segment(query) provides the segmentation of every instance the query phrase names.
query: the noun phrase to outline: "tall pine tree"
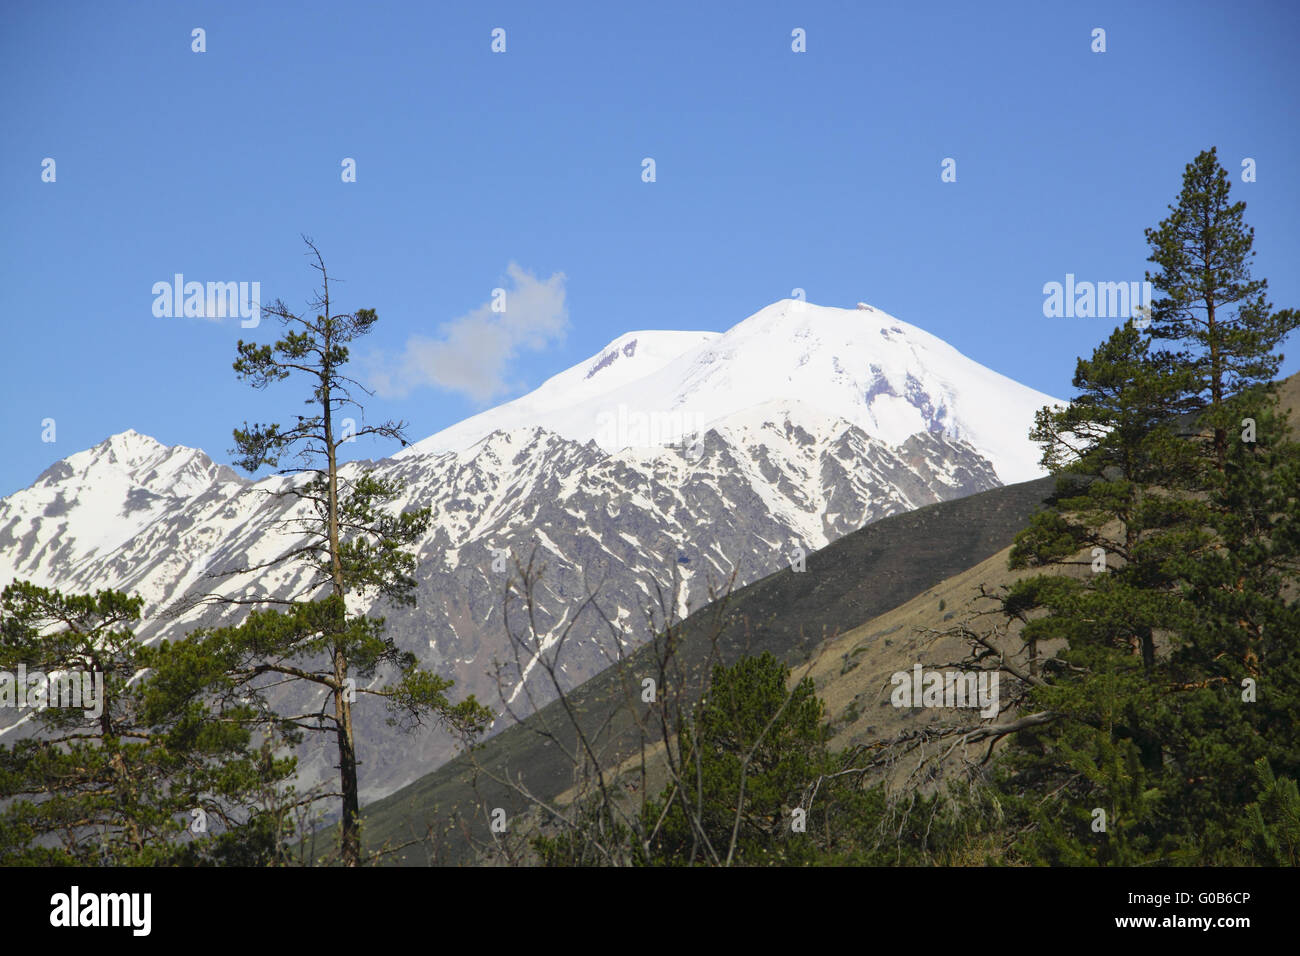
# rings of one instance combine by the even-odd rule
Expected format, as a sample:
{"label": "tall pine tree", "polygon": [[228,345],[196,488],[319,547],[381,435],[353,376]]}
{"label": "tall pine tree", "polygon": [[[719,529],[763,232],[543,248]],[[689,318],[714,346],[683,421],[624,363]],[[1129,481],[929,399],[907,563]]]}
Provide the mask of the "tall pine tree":
{"label": "tall pine tree", "polygon": [[1160,268],[1146,276],[1159,294],[1152,304],[1152,337],[1173,341],[1188,349],[1186,361],[1197,377],[1193,394],[1205,412],[1203,422],[1211,432],[1215,465],[1221,470],[1226,462],[1231,413],[1225,408],[1229,399],[1275,379],[1283,356],[1275,350],[1300,321],[1300,315],[1293,309],[1274,312],[1267,300],[1267,280],[1251,277],[1254,230],[1244,223],[1245,201],[1231,201],[1229,173],[1218,163],[1215,147],[1198,154],[1184,169],[1182,188],[1168,216],[1145,234],[1152,251],[1149,260]]}
{"label": "tall pine tree", "polygon": [[1181,193],[1168,218],[1147,234],[1159,272],[1149,337],[1171,343],[1175,350],[1156,352],[1133,326],[1121,327],[1079,369],[1074,384],[1082,390],[1066,410],[1042,409],[1032,437],[1044,444],[1044,464],[1059,476],[1057,497],[1016,540],[1012,566],[1055,568],[1058,574],[1029,577],[1009,590],[1003,611],[1023,623],[1021,635],[1032,651],[1048,640],[1061,651],[1039,665],[1046,682],[1031,693],[1033,705],[1054,712],[1058,720],[1016,737],[1000,785],[1030,822],[1023,848],[1028,859],[1051,862],[1241,862],[1247,806],[1260,795],[1256,762],[1293,778],[1300,755],[1295,728],[1299,622],[1294,597],[1300,547],[1296,532],[1298,451],[1276,406],[1271,380],[1281,363],[1276,348],[1297,322],[1294,311],[1274,312],[1249,270],[1253,233],[1241,219],[1245,204],[1230,202],[1228,176],[1209,149],[1187,166]]}
{"label": "tall pine tree", "polygon": [[[373,436],[405,442],[403,423],[390,421],[358,427],[342,418],[347,409],[364,418],[357,394],[370,392],[344,372],[352,342],[371,331],[377,319],[376,311],[334,312],[327,270],[315,244],[305,239],[323,288],[311,305],[315,318],[294,313],[280,299],[262,311],[289,330],[272,345],[239,341],[235,372],[259,390],[294,376],[306,381],[310,411],[288,424],[247,424],[234,430],[238,465],[251,473],[294,454],[301,463],[279,470],[292,478],[273,494],[298,502],[292,520],[297,540],[274,559],[230,571],[253,576],[285,562],[300,562],[310,571],[292,602],[274,595],[240,599],[240,603],[266,603],[238,627],[217,628],[200,636],[200,653],[225,664],[221,698],[234,703],[251,694],[269,721],[333,735],[340,777],[340,848],[343,865],[356,866],[361,860],[358,765],[353,706],[359,695],[380,698],[411,725],[430,717],[468,734],[481,728],[491,716],[472,696],[454,705],[446,695],[453,683],[419,667],[415,654],[401,650],[384,633],[384,620],[349,613],[348,599],[380,596],[398,604],[414,605],[415,557],[410,551],[428,528],[430,509],[397,509],[405,486],[362,468],[349,475],[340,467],[340,449],[355,438]],[[294,686],[318,689],[325,702],[300,713],[277,713],[268,693]],[[378,687],[361,685],[382,669],[398,680]]]}

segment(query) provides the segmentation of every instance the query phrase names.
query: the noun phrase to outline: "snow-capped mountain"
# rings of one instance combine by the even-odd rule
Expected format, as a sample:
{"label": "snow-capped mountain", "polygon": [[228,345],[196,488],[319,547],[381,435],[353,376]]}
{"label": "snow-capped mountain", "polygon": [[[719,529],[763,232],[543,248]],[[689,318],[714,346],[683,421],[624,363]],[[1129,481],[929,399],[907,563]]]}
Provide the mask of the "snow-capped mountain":
{"label": "snow-capped mountain", "polygon": [[992,462],[1002,482],[1011,483],[1040,477],[1039,450],[1026,438],[1038,408],[1058,401],[978,364],[933,335],[867,305],[848,310],[786,299],[768,306],[725,332],[633,332],[614,340],[590,360],[555,376],[526,396],[469,418],[408,448],[397,457],[461,449],[493,431],[537,425],[579,442],[593,440],[610,452],[629,445],[620,429],[610,427],[623,407],[684,431],[704,430],[737,414],[775,400],[794,400],[854,424],[872,436],[894,445],[921,431],[967,441]]}
{"label": "snow-capped mountain", "polygon": [[[417,608],[375,607],[400,645],[498,710],[503,700],[522,713],[550,698],[530,660],[516,662],[502,625],[503,549],[526,557],[534,549],[546,566],[536,616],[547,640],[569,623],[577,602],[596,590],[600,610],[636,643],[655,584],[679,576],[678,614],[707,602],[710,582],[748,583],[789,565],[795,547],[810,552],[881,517],[1034,475],[1035,450],[1025,437],[1034,407],[1054,401],[982,368],[925,332],[869,310],[828,309],[787,301],[768,307],[725,333],[633,332],[526,396],[432,436],[391,459],[345,465],[345,478],[368,468],[408,482],[401,507],[431,507],[432,523],[419,549]],[[289,479],[245,480],[196,449],[168,446],[127,431],[51,466],[32,486],[0,501],[0,586],[18,577],[76,593],[110,586],[142,595],[148,604],[138,634],[142,640],[175,639],[199,624],[238,621],[243,609],[200,606],[172,618],[158,612],[209,591],[239,598],[298,595],[309,576],[302,565],[286,565],[255,575],[218,573],[267,561],[296,544],[285,520],[306,509],[289,497],[273,496]],[[439,735],[406,736],[386,726],[384,710],[362,708],[356,718],[363,747],[363,796],[371,800],[420,776],[452,755],[452,742]],[[565,641],[562,675],[575,685],[608,664],[608,629],[597,614],[587,614]],[[329,752],[311,749],[304,758],[304,783],[333,777]],[[510,662],[499,689],[492,663]]]}

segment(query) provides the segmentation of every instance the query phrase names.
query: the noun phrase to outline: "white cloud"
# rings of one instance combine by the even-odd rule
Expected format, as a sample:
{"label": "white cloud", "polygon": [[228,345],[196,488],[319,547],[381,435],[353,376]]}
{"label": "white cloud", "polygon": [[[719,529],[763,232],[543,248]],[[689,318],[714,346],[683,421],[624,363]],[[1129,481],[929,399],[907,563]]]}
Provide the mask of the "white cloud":
{"label": "white cloud", "polygon": [[464,394],[477,401],[487,401],[513,389],[506,379],[511,362],[522,352],[539,350],[562,339],[568,328],[564,273],[556,273],[544,282],[512,262],[506,270],[512,286],[505,288],[505,311],[493,311],[491,299],[467,314],[440,325],[437,336],[412,335],[399,355],[375,353],[363,360],[369,375],[369,384],[382,398],[404,397],[417,387],[432,386]]}

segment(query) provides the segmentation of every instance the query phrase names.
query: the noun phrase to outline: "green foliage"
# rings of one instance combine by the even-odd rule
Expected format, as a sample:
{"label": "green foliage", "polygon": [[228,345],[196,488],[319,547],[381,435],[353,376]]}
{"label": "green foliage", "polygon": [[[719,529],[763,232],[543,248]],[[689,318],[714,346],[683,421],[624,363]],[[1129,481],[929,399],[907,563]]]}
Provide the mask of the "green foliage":
{"label": "green foliage", "polygon": [[1300,559],[1300,447],[1288,439],[1271,397],[1256,395],[1257,441],[1241,442],[1238,432],[1230,432],[1224,471],[1211,470],[1209,523],[1214,530],[1213,546],[1174,556],[1169,565],[1179,575],[1181,604],[1187,611],[1180,620],[1179,640],[1170,653],[1171,681],[1178,690],[1177,722],[1170,729],[1169,752],[1189,783],[1182,812],[1202,843],[1222,854],[1239,839],[1238,814],[1252,797],[1252,767],[1262,758],[1284,777],[1300,778],[1300,736],[1295,715],[1300,712],[1300,610],[1294,593]]}
{"label": "green foliage", "polygon": [[[338,548],[340,572],[347,587],[354,593],[378,593],[398,605],[414,606],[416,557],[406,549],[416,546],[427,531],[431,516],[431,508],[392,512],[383,506],[400,499],[405,489],[404,482],[377,477],[368,469],[355,480],[341,481],[346,491],[339,499],[338,520],[341,532]],[[328,528],[327,516],[322,513],[318,529]],[[324,492],[324,481],[317,483],[317,490]],[[329,571],[322,567],[326,577]]]}
{"label": "green foliage", "polygon": [[768,653],[760,657],[743,659],[730,668],[716,666],[709,689],[696,709],[694,721],[679,729],[680,774],[690,787],[668,787],[657,801],[646,806],[646,820],[663,818],[650,841],[652,858],[671,865],[728,858],[735,834],[735,862],[746,864],[784,860],[795,847],[788,839],[792,810],[800,805],[802,791],[827,766],[823,707],[807,677],[788,695],[786,690],[787,668]]}
{"label": "green foliage", "polygon": [[[1297,501],[1300,497],[1300,449],[1288,439],[1267,395],[1256,395],[1256,442],[1230,441],[1224,472],[1215,469],[1212,446],[1205,446],[1204,468],[1184,484],[1185,507],[1164,507],[1151,524],[1141,524],[1126,564],[1083,579],[1040,577],[1025,579],[1009,590],[1003,612],[1027,622],[1020,633],[1026,642],[1063,638],[1067,648],[1042,665],[1046,686],[1032,689],[1029,705],[1058,715],[1054,724],[1018,735],[1000,784],[1019,826],[1033,823],[1032,835],[1019,843],[1026,860],[1049,863],[1241,863],[1242,812],[1254,795],[1251,766],[1263,758],[1291,778],[1300,772],[1300,740],[1294,715],[1300,710],[1300,613],[1293,592],[1300,547]],[[1102,508],[1087,533],[1108,519],[1122,536],[1133,528],[1132,513]],[[1067,499],[1076,512],[1039,522],[1021,538],[1027,542],[1044,525],[1062,526],[1081,519],[1079,499]],[[1105,808],[1109,822],[1105,835],[1090,830],[1090,813]],[[1168,486],[1142,490],[1174,501]]]}
{"label": "green foliage", "polygon": [[[142,601],[108,589],[93,595],[67,595],[18,581],[0,595],[0,670],[71,676],[101,674],[103,681],[97,708],[50,706],[30,713],[32,736],[0,747],[0,795],[6,802],[0,817],[0,861],[6,865],[192,865],[234,859],[250,865],[280,861],[293,828],[278,804],[264,799],[293,772],[294,760],[277,757],[268,739],[258,744],[238,720],[217,720],[201,700],[187,693],[176,694],[154,679],[154,667],[173,654],[167,645],[155,649],[138,644],[130,628],[139,618]],[[207,823],[204,833],[189,832],[199,810]],[[235,718],[252,716],[247,707],[230,710]]]}
{"label": "green foliage", "polygon": [[[1014,858],[1025,862],[1054,865],[1134,865],[1166,858],[1176,848],[1167,835],[1169,813],[1179,809],[1167,800],[1160,751],[1160,728],[1167,719],[1166,704],[1138,655],[1082,641],[1058,655],[1058,663],[1075,675],[1071,680],[1059,676],[1031,692],[1029,708],[1057,713],[1057,722],[1019,734],[1012,752],[1000,764],[995,782],[1012,826],[1024,832],[1015,845]],[[1093,828],[1104,821],[1105,831]]]}
{"label": "green foliage", "polygon": [[1264,757],[1255,762],[1256,777],[1259,787],[1258,801],[1248,807],[1241,847],[1249,859],[1259,863],[1284,866],[1296,866],[1300,861],[1300,792],[1294,779],[1276,777]]}

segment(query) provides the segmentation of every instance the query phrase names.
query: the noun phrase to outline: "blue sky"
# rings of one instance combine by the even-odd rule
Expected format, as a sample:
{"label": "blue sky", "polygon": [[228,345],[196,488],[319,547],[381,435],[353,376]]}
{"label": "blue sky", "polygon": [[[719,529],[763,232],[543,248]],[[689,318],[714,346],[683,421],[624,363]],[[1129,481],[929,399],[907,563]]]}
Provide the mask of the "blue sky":
{"label": "blue sky", "polygon": [[[336,305],[376,308],[380,324],[354,351],[357,372],[382,385],[367,414],[408,419],[413,441],[534,386],[630,329],[725,329],[799,286],[813,303],[850,307],[862,299],[943,338],[974,359],[1047,393],[1067,396],[1074,363],[1114,327],[1111,319],[1044,319],[1042,285],[1070,274],[1096,281],[1140,280],[1147,265],[1143,228],[1156,225],[1177,192],[1184,163],[1214,144],[1256,231],[1256,268],[1277,307],[1300,305],[1300,137],[1296,122],[1300,5],[1292,3],[945,3],[313,3],[13,3],[0,11],[0,208],[4,209],[1,495],[27,485],[48,465],[127,427],[228,460],[233,425],[297,414],[298,390],[252,391],[230,369],[238,338],[272,339],[276,325],[154,316],[152,285],[182,272],[189,281],[260,281],[263,298],[302,307],[316,286],[299,235],[311,235],[337,278]],[[485,308],[497,286],[534,302],[536,326],[503,329]],[[1242,158],[1257,161],[1258,181],[1240,183]],[[940,182],[943,158],[957,160],[957,182]],[[1292,340],[1283,372],[1300,370],[1300,349]],[[356,159],[357,182],[341,182],[343,158]],[[1091,52],[1093,28],[1106,29],[1106,53]],[[506,52],[490,51],[492,29],[506,30]],[[206,53],[191,51],[193,28],[206,30]],[[791,51],[793,28],[806,30],[806,53]],[[656,182],[642,182],[642,158],[655,158]],[[45,418],[56,421],[56,443],[41,442]],[[41,182],[44,158],[55,159],[56,181]],[[396,449],[358,444],[358,454],[378,457]]]}

